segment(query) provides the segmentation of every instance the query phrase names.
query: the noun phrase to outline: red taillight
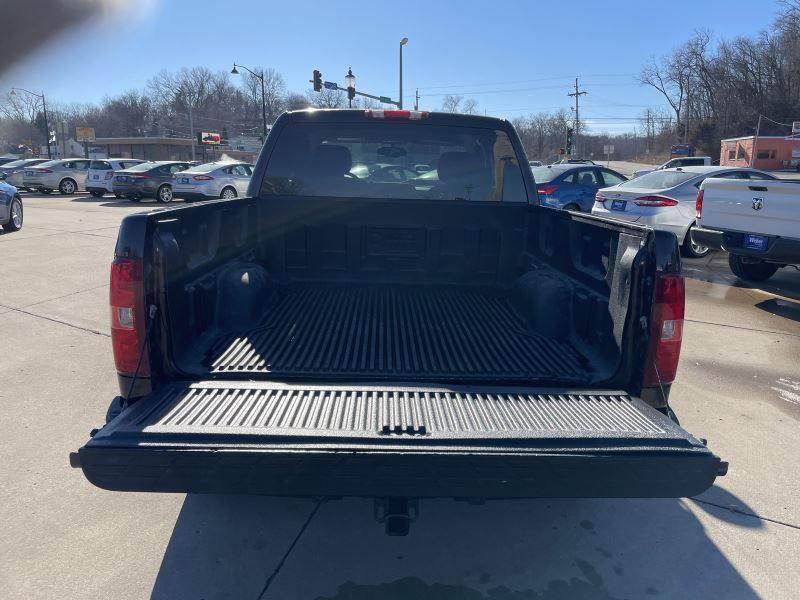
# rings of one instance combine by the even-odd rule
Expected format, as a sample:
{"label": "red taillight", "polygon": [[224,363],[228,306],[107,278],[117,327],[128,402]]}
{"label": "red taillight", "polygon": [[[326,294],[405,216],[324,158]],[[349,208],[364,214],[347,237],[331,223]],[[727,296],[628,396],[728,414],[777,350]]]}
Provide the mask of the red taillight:
{"label": "red taillight", "polygon": [[664,196],[652,195],[644,196],[635,199],[634,203],[639,206],[658,207],[677,206],[678,201]]}
{"label": "red taillight", "polygon": [[553,194],[557,190],[559,186],[557,185],[538,185],[537,190],[540,195],[544,195],[548,196]]}
{"label": "red taillight", "polygon": [[144,174],[138,174],[134,175],[129,176],[133,179],[148,179],[152,178],[148,175]]}
{"label": "red taillight", "polygon": [[697,194],[695,206],[696,210],[696,219],[701,219],[703,203],[703,199],[704,193],[703,189],[700,189]]}
{"label": "red taillight", "polygon": [[50,173],[54,172],[50,169],[43,168],[41,169],[36,169],[41,173]]}
{"label": "red taillight", "polygon": [[[131,376],[135,373],[144,342],[146,330],[143,276],[143,265],[141,260],[117,258],[111,264],[110,291],[109,297],[111,312],[111,336],[116,368],[120,374]],[[145,348],[138,374],[140,376],[149,376],[150,372],[149,358]]]}
{"label": "red taillight", "polygon": [[650,345],[647,355],[643,383],[643,387],[655,387],[672,383],[676,375],[680,355],[685,305],[685,287],[683,275],[658,273],[655,280],[654,301],[652,312]]}
{"label": "red taillight", "polygon": [[595,195],[594,199],[595,203],[602,204],[604,204],[604,200],[600,192],[598,191]]}
{"label": "red taillight", "polygon": [[407,120],[420,120],[428,117],[430,113],[423,111],[391,110],[369,109],[365,111],[366,118],[384,119]]}
{"label": "red taillight", "polygon": [[199,181],[207,181],[215,179],[213,178],[215,177],[204,175],[196,175],[191,179]]}

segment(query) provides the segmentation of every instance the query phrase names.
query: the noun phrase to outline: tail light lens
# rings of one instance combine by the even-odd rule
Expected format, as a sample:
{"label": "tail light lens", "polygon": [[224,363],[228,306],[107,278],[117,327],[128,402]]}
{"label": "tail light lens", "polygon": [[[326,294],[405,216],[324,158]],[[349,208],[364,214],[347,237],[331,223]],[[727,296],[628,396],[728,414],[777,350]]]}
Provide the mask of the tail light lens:
{"label": "tail light lens", "polygon": [[540,185],[537,187],[537,191],[540,195],[544,195],[548,196],[551,195],[558,189],[559,185]]}
{"label": "tail light lens", "polygon": [[[131,376],[135,373],[144,342],[146,330],[143,273],[143,263],[139,259],[115,258],[111,266],[110,288],[111,330],[112,346],[117,370],[120,374]],[[139,376],[150,376],[149,356],[145,347],[138,373]]]}
{"label": "tail light lens", "polygon": [[600,192],[598,191],[595,195],[594,199],[595,203],[600,204],[604,204],[604,200]]}
{"label": "tail light lens", "polygon": [[656,207],[660,207],[677,206],[678,201],[664,196],[652,195],[644,196],[635,199],[634,203],[639,206]]}
{"label": "tail light lens", "polygon": [[196,175],[191,179],[198,181],[209,181],[214,179],[214,177],[206,175]]}
{"label": "tail light lens", "polygon": [[647,356],[643,382],[643,387],[656,387],[660,384],[670,384],[675,380],[680,354],[685,306],[685,287],[683,275],[678,274],[658,273],[655,280],[654,301],[652,312],[650,345]]}
{"label": "tail light lens", "polygon": [[49,173],[47,174],[54,172],[50,169],[42,168],[43,169],[38,169],[38,172],[43,173]]}
{"label": "tail light lens", "polygon": [[696,210],[696,219],[701,219],[703,203],[703,199],[704,193],[703,189],[700,189],[697,194],[695,206]]}
{"label": "tail light lens", "polygon": [[152,178],[148,175],[144,174],[139,174],[135,175],[130,176],[134,179],[148,179]]}

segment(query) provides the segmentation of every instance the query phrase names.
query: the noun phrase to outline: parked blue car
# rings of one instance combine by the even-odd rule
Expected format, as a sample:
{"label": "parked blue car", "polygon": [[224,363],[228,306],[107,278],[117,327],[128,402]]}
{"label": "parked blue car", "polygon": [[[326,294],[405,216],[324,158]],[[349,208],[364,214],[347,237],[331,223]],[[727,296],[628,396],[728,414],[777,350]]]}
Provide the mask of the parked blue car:
{"label": "parked blue car", "polygon": [[625,176],[608,168],[599,165],[579,164],[555,164],[531,168],[535,180],[541,205],[557,208],[583,212],[591,212],[595,195],[599,189],[619,184],[627,180]]}

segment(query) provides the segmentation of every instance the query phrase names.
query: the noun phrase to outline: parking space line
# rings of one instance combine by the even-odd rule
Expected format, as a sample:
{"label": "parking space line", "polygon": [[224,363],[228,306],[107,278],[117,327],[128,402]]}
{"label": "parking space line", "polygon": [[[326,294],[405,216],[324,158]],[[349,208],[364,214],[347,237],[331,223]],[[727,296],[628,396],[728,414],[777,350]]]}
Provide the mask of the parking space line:
{"label": "parking space line", "polygon": [[755,332],[764,333],[794,337],[800,337],[800,334],[781,331],[767,330],[747,327],[728,324],[692,319],[685,318],[684,321],[694,323],[712,325],[731,328]]}
{"label": "parking space line", "polygon": [[748,511],[744,511],[734,506],[727,506],[696,498],[690,498],[688,499],[701,504],[712,506],[738,514],[758,519],[760,520],[787,527],[800,530],[800,525],[798,525],[760,515]]}

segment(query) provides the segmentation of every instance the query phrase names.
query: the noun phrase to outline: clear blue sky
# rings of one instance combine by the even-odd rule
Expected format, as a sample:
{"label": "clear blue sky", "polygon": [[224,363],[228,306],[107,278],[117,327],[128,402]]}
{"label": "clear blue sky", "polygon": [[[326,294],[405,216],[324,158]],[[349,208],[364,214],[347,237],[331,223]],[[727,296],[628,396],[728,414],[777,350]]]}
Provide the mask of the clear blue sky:
{"label": "clear blue sky", "polygon": [[60,37],[23,64],[0,78],[0,91],[12,85],[45,90],[52,102],[91,102],[131,88],[141,89],[156,71],[198,65],[228,71],[234,60],[244,65],[273,67],[282,73],[290,90],[306,92],[312,68],[320,68],[325,79],[342,82],[348,66],[352,66],[361,90],[396,97],[398,86],[398,41],[405,35],[410,40],[404,51],[406,105],[413,103],[414,90],[419,87],[423,109],[438,108],[445,93],[462,94],[478,101],[480,111],[509,118],[543,110],[569,108],[571,99],[566,96],[577,74],[588,95],[582,98],[582,116],[589,119],[593,130],[619,131],[632,125],[608,119],[637,117],[645,107],[663,104],[658,94],[634,82],[647,56],[663,54],[692,35],[695,28],[710,28],[718,38],[755,34],[769,26],[779,5],[776,0],[718,0],[659,2],[626,0],[558,2],[510,1],[478,2],[385,1],[352,2],[307,0],[300,2],[181,0],[138,0],[123,16],[94,23]]}

